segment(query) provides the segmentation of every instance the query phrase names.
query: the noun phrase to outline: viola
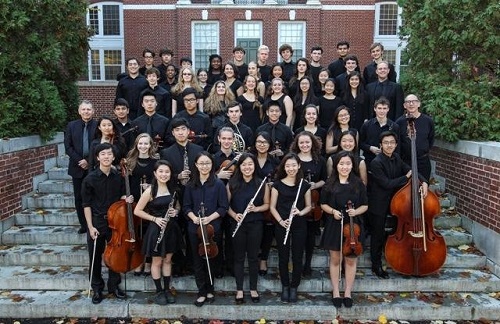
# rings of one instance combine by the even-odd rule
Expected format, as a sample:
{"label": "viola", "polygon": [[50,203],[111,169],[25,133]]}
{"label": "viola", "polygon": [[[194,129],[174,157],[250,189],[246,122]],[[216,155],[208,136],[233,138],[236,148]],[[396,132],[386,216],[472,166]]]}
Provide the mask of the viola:
{"label": "viola", "polygon": [[189,134],[188,135],[188,139],[191,143],[194,139],[198,138],[203,139],[208,137],[208,135],[206,134],[196,134],[196,132],[194,130],[190,130]]}
{"label": "viola", "polygon": [[[108,225],[112,232],[111,240],[107,244],[105,249],[103,258],[106,265],[112,270],[118,273],[125,273],[134,269],[142,264],[144,257],[141,251],[142,244],[142,240],[137,232],[140,226],[140,218],[133,215],[133,209],[135,204],[128,203],[124,200],[119,200],[111,205],[108,210]],[[125,179],[126,197],[130,196],[130,189],[128,169],[124,158],[121,162],[122,175]]]}
{"label": "viola", "polygon": [[199,216],[200,220],[200,224],[197,230],[198,237],[201,241],[198,247],[198,251],[199,255],[207,259],[215,258],[218,254],[218,248],[216,243],[214,240],[215,231],[213,226],[210,224],[202,224],[201,219],[205,217],[205,208],[203,202],[200,207],[201,210]]}
{"label": "viola", "polygon": [[433,228],[433,218],[441,212],[439,200],[435,193],[429,191],[425,198],[420,189],[421,184],[418,178],[415,120],[413,116],[407,114],[408,134],[411,140],[411,157],[412,171],[410,181],[393,196],[390,206],[391,213],[397,217],[397,227],[395,233],[387,238],[385,250],[385,257],[388,263],[394,271],[406,275],[423,276],[437,272],[445,262],[447,250],[444,238]]}
{"label": "viola", "polygon": [[[308,217],[313,218],[314,221],[318,221],[320,220],[322,215],[322,211],[319,203],[320,195],[319,191],[316,189],[312,189],[311,192],[311,211],[308,215]],[[307,180],[310,184],[312,178],[312,174],[311,170],[307,170]]]}
{"label": "viola", "polygon": [[236,169],[236,163],[238,162],[239,156],[238,154],[236,157],[231,160],[226,160],[222,162],[220,167],[217,173],[221,171],[229,171],[234,173]]}
{"label": "viola", "polygon": [[[342,250],[343,255],[347,257],[350,256],[358,256],[362,254],[363,250],[362,245],[359,239],[361,232],[360,226],[353,221],[353,217],[347,216],[349,219],[349,224],[345,224],[343,227],[343,233],[344,241],[343,245]],[[347,201],[346,210],[353,209],[354,207],[351,201]]]}

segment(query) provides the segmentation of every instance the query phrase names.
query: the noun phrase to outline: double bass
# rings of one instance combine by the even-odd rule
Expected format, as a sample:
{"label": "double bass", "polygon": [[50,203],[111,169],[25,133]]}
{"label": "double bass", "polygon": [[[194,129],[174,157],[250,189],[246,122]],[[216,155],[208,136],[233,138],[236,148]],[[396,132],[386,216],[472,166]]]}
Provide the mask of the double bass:
{"label": "double bass", "polygon": [[385,258],[393,270],[401,274],[417,276],[424,276],[437,272],[445,262],[447,250],[444,238],[434,230],[433,223],[434,217],[440,213],[440,204],[437,195],[429,190],[425,198],[420,188],[420,182],[418,178],[415,119],[412,115],[407,115],[408,135],[411,141],[411,179],[392,198],[390,206],[391,214],[397,216],[397,228],[394,234],[388,237],[385,249]]}
{"label": "double bass", "polygon": [[[135,204],[129,203],[124,200],[119,200],[111,205],[108,210],[108,221],[109,227],[112,231],[112,235],[111,239],[107,244],[104,253],[103,259],[108,268],[118,273],[125,273],[140,266],[144,262],[144,257],[141,251],[142,241],[136,232],[140,227],[140,218],[133,215],[133,209]],[[126,197],[130,196],[130,189],[128,168],[123,159],[121,165],[122,175],[125,179]]]}

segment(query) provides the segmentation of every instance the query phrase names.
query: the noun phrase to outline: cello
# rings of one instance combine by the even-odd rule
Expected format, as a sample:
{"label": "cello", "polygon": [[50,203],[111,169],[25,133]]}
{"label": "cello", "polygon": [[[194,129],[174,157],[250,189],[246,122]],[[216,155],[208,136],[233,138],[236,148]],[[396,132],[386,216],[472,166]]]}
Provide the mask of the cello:
{"label": "cello", "polygon": [[[140,218],[133,215],[133,208],[135,204],[128,203],[124,200],[119,200],[111,205],[108,210],[108,221],[109,227],[112,231],[112,235],[111,239],[107,244],[104,253],[103,259],[108,268],[118,273],[125,273],[140,266],[145,259],[141,251],[142,241],[136,231],[140,226]],[[124,159],[121,162],[122,175],[125,179],[126,197],[130,196],[130,189],[128,169]]]}
{"label": "cello", "polygon": [[411,178],[392,198],[390,206],[391,214],[397,216],[397,227],[395,233],[388,237],[385,248],[385,258],[393,270],[404,275],[423,276],[437,272],[445,262],[447,250],[444,238],[434,229],[433,222],[434,217],[440,213],[440,205],[438,197],[430,190],[425,198],[420,188],[417,164],[415,118],[409,114],[406,116],[408,127],[408,135],[411,141]]}

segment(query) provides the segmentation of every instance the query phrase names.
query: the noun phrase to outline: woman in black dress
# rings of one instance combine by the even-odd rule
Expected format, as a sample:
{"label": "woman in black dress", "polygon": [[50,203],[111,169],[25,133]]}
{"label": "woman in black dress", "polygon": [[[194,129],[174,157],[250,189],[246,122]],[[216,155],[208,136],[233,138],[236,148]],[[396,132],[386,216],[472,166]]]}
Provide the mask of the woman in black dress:
{"label": "woman in black dress", "polygon": [[[175,303],[175,298],[170,291],[170,284],[172,265],[172,259],[173,253],[182,248],[182,235],[177,220],[180,208],[178,201],[173,200],[175,181],[172,181],[172,166],[168,161],[160,160],[155,164],[154,171],[154,179],[151,186],[144,191],[134,210],[134,214],[155,224],[149,224],[145,236],[144,234],[142,252],[147,257],[152,257],[151,273],[156,289],[155,303],[162,305],[169,303]],[[159,235],[162,229],[164,229],[164,234],[162,239],[158,242]],[[161,278],[163,274],[163,289],[162,287]]]}
{"label": "woman in black dress", "polygon": [[[259,262],[258,255],[263,232],[263,228],[264,212],[269,209],[269,189],[257,175],[256,170],[257,161],[254,155],[250,153],[243,153],[238,160],[236,172],[231,178],[227,186],[228,197],[230,205],[228,215],[232,217],[231,222],[231,233],[234,233],[233,242],[234,258],[234,271],[236,282],[237,290],[235,298],[236,303],[240,304],[244,302],[243,286],[245,255],[247,255],[248,261],[251,300],[255,303],[259,302],[260,298],[257,289],[257,283]],[[238,222],[242,223],[235,234],[234,232]],[[243,215],[246,210],[248,212],[243,219]],[[254,195],[255,199],[250,203]]]}
{"label": "woman in black dress", "polygon": [[[277,223],[275,234],[277,243],[279,263],[279,273],[282,285],[281,302],[297,302],[297,289],[300,284],[303,268],[303,257],[306,240],[307,225],[305,216],[311,211],[311,196],[310,185],[305,181],[303,181],[303,173],[299,157],[294,153],[288,153],[283,158],[277,170],[276,179],[272,186],[270,205],[270,210]],[[288,266],[290,257],[290,249],[292,253],[293,271],[291,281],[290,279]],[[285,243],[287,229],[289,233]]]}
{"label": "woman in black dress", "polygon": [[258,80],[255,76],[247,75],[244,82],[244,93],[236,99],[242,105],[242,111],[241,122],[246,125],[255,130],[262,124],[263,114],[264,116],[263,107],[263,98],[258,94],[257,87]]}
{"label": "woman in black dress", "polygon": [[94,153],[96,146],[102,143],[108,143],[112,144],[113,148],[113,152],[114,156],[113,165],[118,168],[122,159],[126,156],[127,150],[126,146],[125,141],[121,135],[119,130],[117,126],[111,118],[106,116],[102,116],[98,121],[98,126],[95,132],[94,140],[90,143],[89,166],[89,170],[93,170],[99,167],[99,163]]}
{"label": "woman in black dress", "polygon": [[351,308],[353,303],[351,292],[353,288],[356,273],[357,261],[357,256],[352,254],[345,256],[345,285],[344,298],[340,298],[339,285],[339,281],[341,258],[341,219],[344,218],[344,224],[349,224],[349,217],[353,217],[355,223],[359,224],[359,220],[357,216],[366,212],[368,208],[368,201],[365,186],[359,177],[355,175],[352,171],[356,162],[354,156],[350,152],[344,151],[337,153],[334,157],[334,171],[323,187],[320,200],[321,202],[321,207],[325,214],[325,226],[320,246],[329,251],[330,259],[329,269],[332,288],[332,302],[338,309],[343,303],[346,308]]}
{"label": "woman in black dress", "polygon": [[356,135],[356,141],[360,140],[359,139],[358,131],[350,126],[350,111],[348,107],[342,105],[335,109],[332,122],[327,132],[325,147],[326,154],[330,155],[335,153],[339,151],[339,141],[341,134],[345,131],[349,130],[353,131]]}

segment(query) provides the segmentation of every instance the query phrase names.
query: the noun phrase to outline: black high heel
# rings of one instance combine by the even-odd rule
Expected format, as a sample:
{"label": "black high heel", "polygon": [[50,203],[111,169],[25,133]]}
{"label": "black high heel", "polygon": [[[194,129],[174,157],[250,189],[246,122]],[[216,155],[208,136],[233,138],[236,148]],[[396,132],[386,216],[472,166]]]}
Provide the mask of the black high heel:
{"label": "black high heel", "polygon": [[338,308],[341,308],[342,307],[343,299],[344,298],[338,297],[332,297],[332,299],[331,299],[334,306],[334,307]]}

